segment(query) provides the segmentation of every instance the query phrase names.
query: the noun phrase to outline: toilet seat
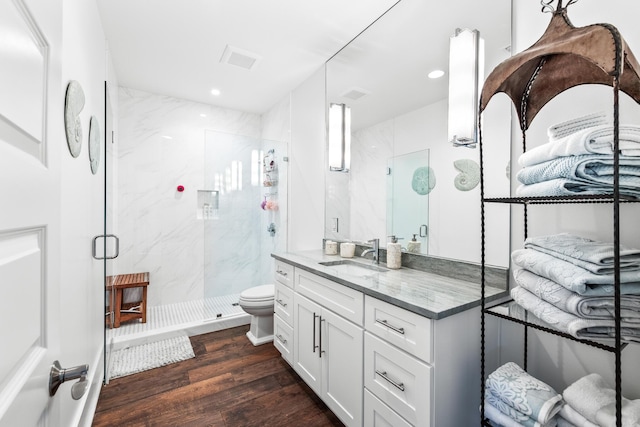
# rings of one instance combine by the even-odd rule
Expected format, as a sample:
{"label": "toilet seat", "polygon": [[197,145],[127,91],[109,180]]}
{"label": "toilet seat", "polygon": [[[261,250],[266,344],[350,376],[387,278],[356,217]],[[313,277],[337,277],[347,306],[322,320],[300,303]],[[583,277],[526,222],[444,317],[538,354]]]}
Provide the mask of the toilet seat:
{"label": "toilet seat", "polygon": [[244,290],[240,295],[240,300],[251,301],[249,302],[266,301],[273,300],[275,292],[275,286],[272,284],[267,284],[254,287]]}

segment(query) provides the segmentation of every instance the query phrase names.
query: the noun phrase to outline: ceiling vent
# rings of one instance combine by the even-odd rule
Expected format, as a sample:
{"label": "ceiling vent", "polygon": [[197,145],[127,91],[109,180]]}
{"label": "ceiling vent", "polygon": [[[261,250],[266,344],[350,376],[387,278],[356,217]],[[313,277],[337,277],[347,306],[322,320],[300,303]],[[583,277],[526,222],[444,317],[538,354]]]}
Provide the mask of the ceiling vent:
{"label": "ceiling vent", "polygon": [[361,88],[356,87],[352,87],[341,95],[341,97],[356,101],[365,96],[370,94],[371,92]]}
{"label": "ceiling vent", "polygon": [[257,64],[261,58],[261,56],[251,52],[229,45],[227,45],[220,60],[221,63],[224,63],[250,70]]}

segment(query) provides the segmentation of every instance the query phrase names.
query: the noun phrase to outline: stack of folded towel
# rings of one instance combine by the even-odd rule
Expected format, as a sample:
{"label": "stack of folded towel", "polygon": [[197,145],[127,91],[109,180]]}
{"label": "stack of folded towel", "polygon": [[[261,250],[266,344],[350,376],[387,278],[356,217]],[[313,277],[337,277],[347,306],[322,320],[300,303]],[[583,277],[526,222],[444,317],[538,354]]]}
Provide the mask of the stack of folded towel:
{"label": "stack of folded towel", "polygon": [[[615,339],[614,298],[613,245],[565,233],[553,235],[528,238],[523,248],[512,252],[513,270],[514,279],[518,286],[512,288],[511,295],[515,302],[546,323],[560,331],[570,334],[576,338],[610,340]],[[625,341],[640,342],[640,250],[621,247],[620,302],[621,339]]]}
{"label": "stack of folded towel", "polygon": [[533,377],[520,368],[517,364],[510,362],[500,367],[488,376],[485,385],[485,417],[489,419],[494,426],[513,427],[523,426],[528,427],[555,427],[557,415],[563,404],[562,396],[545,383]]}
{"label": "stack of folded towel", "polygon": [[[598,374],[590,374],[580,379],[565,389],[562,394],[565,404],[559,412],[558,421],[558,427],[568,426],[591,427],[614,427],[616,423],[616,412],[615,407],[616,397],[615,393]],[[629,400],[622,398],[622,427],[640,427],[640,400]]]}
{"label": "stack of folded towel", "polygon": [[[595,113],[552,126],[548,130],[549,141],[522,154],[518,162],[523,168],[518,172],[517,177],[521,184],[516,190],[516,194],[521,197],[608,194],[613,192],[613,142],[614,128],[608,124],[605,113]],[[621,194],[640,198],[640,126],[632,125],[620,125],[619,130],[619,188]]]}

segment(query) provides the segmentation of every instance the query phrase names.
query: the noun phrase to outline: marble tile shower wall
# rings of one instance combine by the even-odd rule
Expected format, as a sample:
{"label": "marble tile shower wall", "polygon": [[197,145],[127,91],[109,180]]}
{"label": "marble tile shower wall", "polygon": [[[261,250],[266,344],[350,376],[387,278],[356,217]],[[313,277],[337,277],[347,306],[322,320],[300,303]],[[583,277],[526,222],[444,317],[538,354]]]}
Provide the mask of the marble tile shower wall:
{"label": "marble tile shower wall", "polygon": [[[118,234],[120,238],[120,255],[114,264],[114,273],[150,271],[152,279],[148,296],[150,306],[201,299],[204,293],[204,242],[203,221],[196,218],[197,190],[203,187],[204,168],[203,164],[205,129],[248,136],[259,139],[261,135],[261,116],[120,87],[119,93],[118,178]],[[184,193],[176,192],[177,185],[184,185]],[[223,249],[225,242],[219,241],[219,246]]]}

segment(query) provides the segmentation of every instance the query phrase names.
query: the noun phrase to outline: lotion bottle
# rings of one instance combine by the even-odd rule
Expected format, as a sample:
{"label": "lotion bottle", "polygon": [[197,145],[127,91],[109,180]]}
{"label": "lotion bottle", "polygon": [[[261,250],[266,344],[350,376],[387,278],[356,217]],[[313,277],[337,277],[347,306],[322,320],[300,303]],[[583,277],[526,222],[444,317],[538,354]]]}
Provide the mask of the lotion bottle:
{"label": "lotion bottle", "polygon": [[387,244],[387,267],[391,269],[397,269],[401,268],[401,257],[402,253],[401,250],[402,248],[400,243],[398,243],[398,238],[395,236],[389,236],[390,240]]}
{"label": "lotion bottle", "polygon": [[413,234],[413,238],[412,239],[407,245],[407,251],[411,253],[420,253],[421,249],[421,242],[416,240],[416,234]]}

